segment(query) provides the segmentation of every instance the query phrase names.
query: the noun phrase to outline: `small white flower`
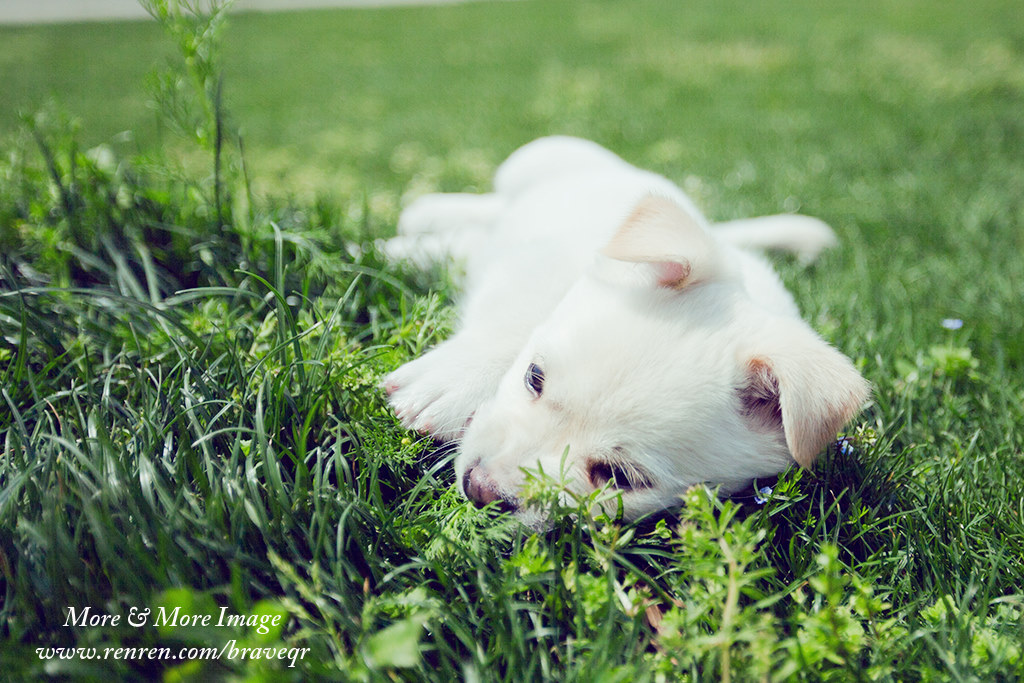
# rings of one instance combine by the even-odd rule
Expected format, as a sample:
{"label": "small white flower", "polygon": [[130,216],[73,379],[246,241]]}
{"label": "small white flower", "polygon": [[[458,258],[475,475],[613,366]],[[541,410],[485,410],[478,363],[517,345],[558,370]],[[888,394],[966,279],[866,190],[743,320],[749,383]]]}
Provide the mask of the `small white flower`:
{"label": "small white flower", "polygon": [[963,327],[963,320],[956,318],[946,318],[941,321],[941,326],[946,329],[951,330],[957,330]]}

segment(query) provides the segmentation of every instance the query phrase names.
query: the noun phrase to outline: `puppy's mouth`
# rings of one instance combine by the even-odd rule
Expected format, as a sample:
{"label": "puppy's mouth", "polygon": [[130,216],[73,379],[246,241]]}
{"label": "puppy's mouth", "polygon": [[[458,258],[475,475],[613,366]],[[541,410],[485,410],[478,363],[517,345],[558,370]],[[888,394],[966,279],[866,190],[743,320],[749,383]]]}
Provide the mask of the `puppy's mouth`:
{"label": "puppy's mouth", "polygon": [[499,511],[513,514],[518,512],[520,507],[518,500],[502,493],[498,488],[495,482],[484,473],[477,462],[470,466],[463,475],[462,482],[463,493],[480,509],[493,503]]}

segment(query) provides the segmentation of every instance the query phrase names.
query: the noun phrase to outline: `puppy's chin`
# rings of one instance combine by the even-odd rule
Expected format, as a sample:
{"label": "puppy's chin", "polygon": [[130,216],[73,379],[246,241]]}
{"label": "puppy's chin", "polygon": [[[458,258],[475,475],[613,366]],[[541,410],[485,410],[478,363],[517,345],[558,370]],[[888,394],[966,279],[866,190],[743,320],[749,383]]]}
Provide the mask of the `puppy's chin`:
{"label": "puppy's chin", "polygon": [[593,505],[587,509],[572,510],[571,508],[562,508],[556,512],[540,507],[526,507],[516,511],[513,515],[517,522],[530,531],[537,533],[545,533],[555,529],[561,522],[576,526],[582,516],[592,522],[598,519],[606,519],[618,524],[624,524],[656,514],[665,513],[681,503],[676,500],[675,505],[661,506],[632,515],[625,511],[620,514],[620,508],[617,497],[610,497]]}
{"label": "puppy's chin", "polygon": [[530,531],[537,533],[543,533],[550,530],[554,527],[554,520],[537,510],[528,508],[514,513],[514,518],[524,527]]}

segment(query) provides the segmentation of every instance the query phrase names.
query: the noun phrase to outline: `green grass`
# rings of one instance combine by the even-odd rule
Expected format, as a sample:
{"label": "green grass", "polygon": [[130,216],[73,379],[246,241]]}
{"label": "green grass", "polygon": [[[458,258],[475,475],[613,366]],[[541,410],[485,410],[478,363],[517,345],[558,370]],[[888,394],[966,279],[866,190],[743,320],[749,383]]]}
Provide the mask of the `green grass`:
{"label": "green grass", "polygon": [[[1018,680],[1024,673],[1024,257],[1024,15],[1007,2],[679,3],[538,2],[232,16],[219,54],[184,67],[175,40],[151,23],[0,28],[0,407],[0,677],[138,680],[694,680]],[[629,525],[588,517],[586,499],[567,511],[551,501],[556,529],[536,536],[460,500],[453,489],[449,455],[399,429],[376,387],[381,374],[421,352],[451,330],[453,288],[444,272],[419,273],[383,262],[369,241],[392,230],[405,193],[485,188],[495,165],[517,145],[547,132],[585,135],[680,182],[715,219],[796,209],[834,224],[843,243],[810,269],[783,258],[778,266],[814,327],[856,361],[874,386],[874,401],[850,429],[852,452],[828,449],[812,472],[787,472],[766,504],[719,502],[695,492],[676,516]],[[295,668],[265,660],[40,659],[36,647],[219,647],[233,639],[237,647],[309,647]],[[160,609],[280,617],[279,627],[156,627]],[[65,626],[69,608],[123,616],[117,626]],[[153,610],[145,626],[126,624],[132,608]]]}

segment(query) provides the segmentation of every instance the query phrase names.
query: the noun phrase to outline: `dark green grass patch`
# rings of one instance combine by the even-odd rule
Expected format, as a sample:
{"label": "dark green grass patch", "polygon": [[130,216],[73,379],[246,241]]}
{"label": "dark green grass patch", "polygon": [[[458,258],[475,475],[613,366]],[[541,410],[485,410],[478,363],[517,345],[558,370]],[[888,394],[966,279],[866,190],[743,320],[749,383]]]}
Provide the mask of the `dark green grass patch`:
{"label": "dark green grass patch", "polygon": [[[0,674],[18,681],[43,675],[81,679],[168,680],[1018,680],[1024,672],[1024,418],[1022,270],[1024,19],[1006,3],[813,3],[537,2],[231,17],[225,26],[185,20],[151,24],[0,28],[4,141],[0,177]],[[552,531],[536,535],[459,499],[452,485],[451,455],[399,429],[376,386],[381,376],[450,332],[454,292],[447,272],[418,272],[382,261],[372,239],[391,232],[404,193],[484,188],[496,164],[517,145],[547,132],[585,135],[679,181],[716,219],[794,209],[819,216],[836,226],[842,245],[809,268],[781,258],[778,266],[813,325],[854,360],[874,385],[873,402],[810,472],[785,472],[761,504],[751,495],[724,502],[694,490],[679,510],[629,525],[593,515],[593,500],[558,503],[556,482],[539,476],[533,495],[556,519]],[[141,648],[216,648],[234,656],[149,660]],[[68,625],[86,609],[121,618],[117,625]],[[53,94],[79,121],[71,123],[52,106],[19,120]],[[180,626],[184,614],[211,615],[212,625]],[[147,99],[159,103],[160,119],[145,114]],[[222,612],[244,619],[218,626]]]}

